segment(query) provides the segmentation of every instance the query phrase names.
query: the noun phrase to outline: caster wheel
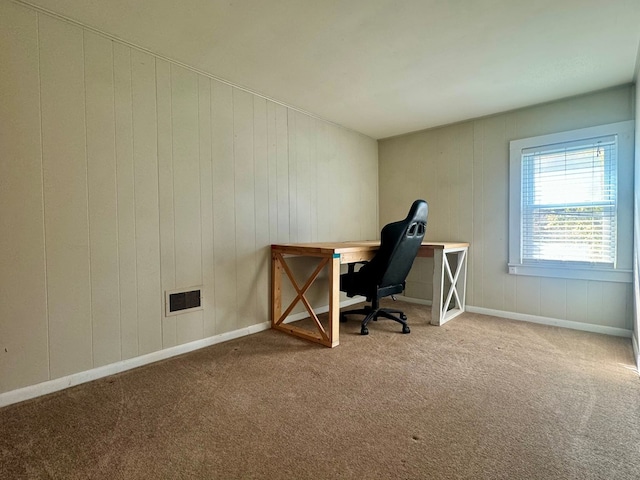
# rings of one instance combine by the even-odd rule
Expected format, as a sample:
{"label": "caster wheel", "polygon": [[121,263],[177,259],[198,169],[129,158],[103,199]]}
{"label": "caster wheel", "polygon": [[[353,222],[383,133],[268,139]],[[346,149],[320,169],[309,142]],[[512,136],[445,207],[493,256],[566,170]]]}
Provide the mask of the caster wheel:
{"label": "caster wheel", "polygon": [[340,315],[340,317],[339,318],[341,323],[346,323],[347,321],[347,317],[344,315]]}
{"label": "caster wheel", "polygon": [[402,332],[404,334],[408,334],[410,333],[410,329],[408,325],[403,325]]}
{"label": "caster wheel", "polygon": [[368,335],[369,333],[368,328],[366,327],[362,327],[361,330],[361,335]]}
{"label": "caster wheel", "polygon": [[400,316],[401,319],[405,321],[407,320],[407,316],[403,313],[401,313]]}

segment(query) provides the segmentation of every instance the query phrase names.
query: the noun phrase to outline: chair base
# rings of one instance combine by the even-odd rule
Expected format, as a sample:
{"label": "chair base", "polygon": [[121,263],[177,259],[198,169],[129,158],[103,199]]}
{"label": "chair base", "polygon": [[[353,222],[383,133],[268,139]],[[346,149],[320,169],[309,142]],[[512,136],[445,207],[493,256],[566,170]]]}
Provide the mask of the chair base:
{"label": "chair base", "polygon": [[371,320],[377,321],[378,317],[382,317],[396,321],[402,325],[402,333],[406,334],[410,333],[410,329],[407,323],[407,316],[400,310],[389,308],[375,308],[371,306],[365,306],[364,308],[345,311],[340,313],[340,321],[344,323],[347,321],[346,315],[359,314],[365,316],[361,324],[361,335],[366,335],[369,333],[367,325]]}

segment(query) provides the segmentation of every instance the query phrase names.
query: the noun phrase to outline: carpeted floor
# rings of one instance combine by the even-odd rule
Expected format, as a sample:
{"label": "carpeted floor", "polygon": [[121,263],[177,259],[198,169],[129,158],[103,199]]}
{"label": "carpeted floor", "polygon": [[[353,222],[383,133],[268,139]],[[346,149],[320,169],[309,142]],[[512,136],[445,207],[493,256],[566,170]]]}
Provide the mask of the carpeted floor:
{"label": "carpeted floor", "polygon": [[634,370],[631,340],[465,313],[442,327],[428,326],[429,308],[404,303],[413,333],[402,336],[399,324],[384,320],[371,324],[369,337],[361,337],[357,320],[341,326],[341,346],[331,350],[273,331],[266,331],[0,410],[0,479],[42,478],[71,479],[474,479],[640,479],[640,381]]}

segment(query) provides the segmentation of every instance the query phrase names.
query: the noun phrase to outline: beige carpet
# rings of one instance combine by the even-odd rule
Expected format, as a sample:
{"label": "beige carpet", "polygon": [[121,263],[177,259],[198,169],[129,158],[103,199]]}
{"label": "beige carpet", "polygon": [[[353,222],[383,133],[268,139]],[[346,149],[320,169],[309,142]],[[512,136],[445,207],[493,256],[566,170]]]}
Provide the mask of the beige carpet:
{"label": "beige carpet", "polygon": [[360,336],[357,321],[341,326],[341,346],[331,350],[273,331],[267,331],[0,410],[0,478],[121,479],[455,479],[640,479],[640,382],[633,368],[631,340],[470,314],[466,314],[441,327],[428,326],[429,308],[401,303],[408,313],[412,334],[402,336],[399,325],[385,319],[371,324],[369,337]]}

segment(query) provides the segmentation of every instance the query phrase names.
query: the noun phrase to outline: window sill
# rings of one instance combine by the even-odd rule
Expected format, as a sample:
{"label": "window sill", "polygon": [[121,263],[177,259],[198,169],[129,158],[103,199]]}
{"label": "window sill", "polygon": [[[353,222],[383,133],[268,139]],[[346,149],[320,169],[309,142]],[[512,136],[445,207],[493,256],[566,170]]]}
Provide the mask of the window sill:
{"label": "window sill", "polygon": [[611,282],[632,283],[632,270],[614,269],[580,268],[564,268],[544,266],[539,266],[516,264],[508,264],[508,273],[514,275],[535,276],[555,278],[576,279]]}

